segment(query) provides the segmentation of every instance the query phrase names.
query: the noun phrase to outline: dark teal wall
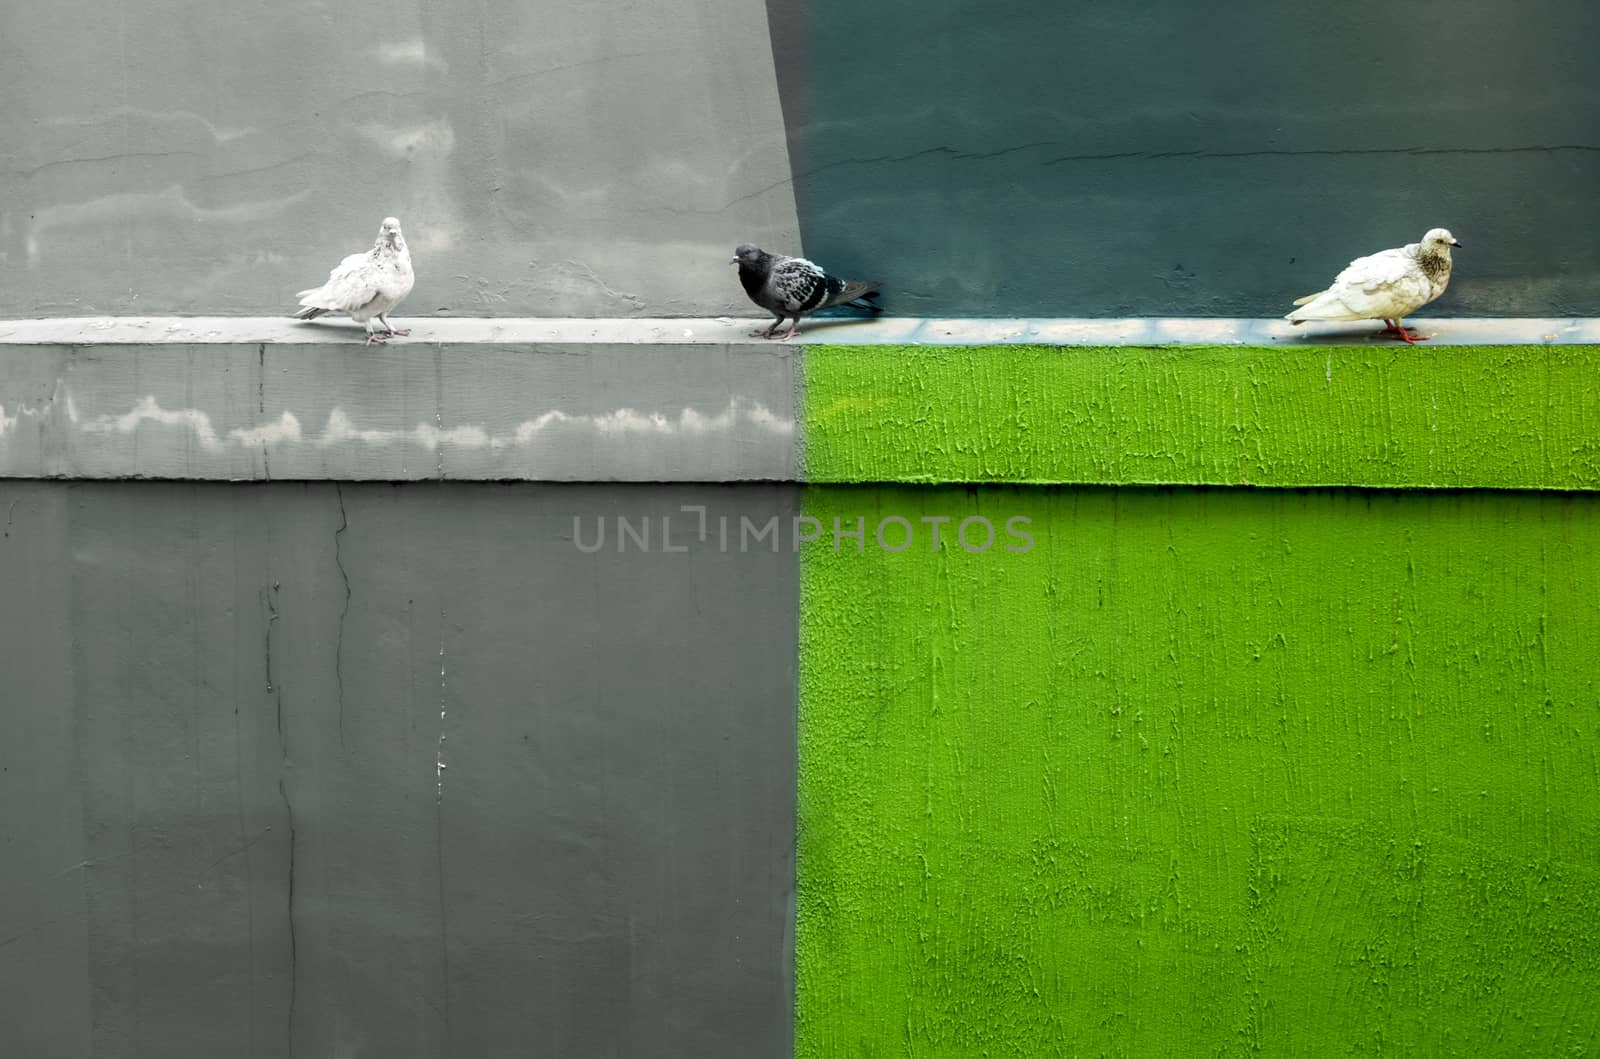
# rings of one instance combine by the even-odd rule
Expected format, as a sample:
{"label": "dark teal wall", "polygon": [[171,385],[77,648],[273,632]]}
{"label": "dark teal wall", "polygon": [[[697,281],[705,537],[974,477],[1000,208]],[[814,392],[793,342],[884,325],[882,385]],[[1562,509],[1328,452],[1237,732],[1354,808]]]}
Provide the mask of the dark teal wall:
{"label": "dark teal wall", "polygon": [[1600,180],[1600,68],[1591,54],[1600,34],[1600,7],[1577,0],[1527,4],[1431,0],[1202,4],[1178,0],[1119,2],[897,0],[864,8],[850,0],[767,0],[807,253],[840,272],[884,279],[892,311],[907,315],[1279,315],[1358,255],[1416,240],[1431,226],[1449,226],[1463,243],[1452,288],[1436,306],[1441,316],[1591,315],[1600,311],[1600,228],[1591,205]]}

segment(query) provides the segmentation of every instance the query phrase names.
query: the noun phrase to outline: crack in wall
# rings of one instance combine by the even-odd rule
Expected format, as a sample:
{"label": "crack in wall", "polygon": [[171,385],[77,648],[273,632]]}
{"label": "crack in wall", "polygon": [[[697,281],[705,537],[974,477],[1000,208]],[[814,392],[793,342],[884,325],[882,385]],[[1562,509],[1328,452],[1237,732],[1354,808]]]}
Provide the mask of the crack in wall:
{"label": "crack in wall", "polygon": [[286,811],[288,839],[287,896],[290,954],[288,1011],[285,1031],[290,1059],[294,1053],[294,1030],[297,996],[297,933],[295,921],[295,900],[296,830],[291,803],[286,789],[286,776],[280,774],[279,791]]}
{"label": "crack in wall", "polygon": [[[264,381],[265,377],[265,355],[266,343],[261,343],[258,347],[258,415],[265,419]],[[267,479],[271,479],[270,458],[270,447],[265,436],[261,445],[264,475]]]}
{"label": "crack in wall", "polygon": [[[435,347],[435,408],[434,415],[436,436],[440,438],[446,436],[443,424],[442,408],[444,391],[444,377],[442,351],[441,347]],[[444,449],[443,445],[436,445],[434,449],[436,460],[436,473],[439,480],[445,480]]]}
{"label": "crack in wall", "polygon": [[440,728],[436,760],[436,880],[439,906],[440,932],[440,952],[446,1045],[451,1039],[450,970],[448,951],[448,922],[444,875],[442,792],[443,786],[442,776],[446,765],[444,758],[446,703],[446,668],[445,653],[446,615],[441,607],[440,650]]}
{"label": "crack in wall", "polygon": [[274,699],[276,723],[281,755],[278,791],[284,807],[288,840],[287,887],[287,912],[289,936],[289,1000],[286,1026],[287,1054],[292,1058],[294,1050],[294,1026],[296,1011],[298,942],[295,915],[296,881],[295,877],[297,834],[292,804],[287,787],[287,777],[291,762],[283,708],[282,689],[274,683],[272,664],[272,644],[273,626],[280,617],[275,600],[281,583],[274,581],[270,590],[262,591],[261,598],[267,612],[264,645],[266,690]]}
{"label": "crack in wall", "polygon": [[345,620],[349,611],[352,596],[351,581],[342,560],[341,538],[348,528],[348,520],[342,493],[342,483],[334,482],[335,490],[339,508],[340,522],[334,533],[334,555],[336,566],[342,579],[344,595],[336,632],[335,671],[337,694],[337,713],[341,750],[345,749],[344,704],[344,684],[342,670],[342,654]]}
{"label": "crack in wall", "polygon": [[446,766],[444,745],[446,737],[445,731],[446,707],[445,695],[446,691],[445,632],[444,628],[445,614],[441,608],[441,620],[440,669],[439,673],[440,681],[440,725],[436,756],[436,804],[442,801],[442,776]]}
{"label": "crack in wall", "polygon": [[[1133,160],[1162,161],[1182,159],[1197,160],[1230,160],[1269,157],[1402,156],[1454,155],[1459,156],[1568,152],[1598,153],[1600,144],[1556,144],[1497,147],[1400,147],[1354,148],[1263,149],[1229,152],[1204,150],[1168,151],[1129,151],[1064,155],[1040,161],[1039,166]],[[938,145],[905,154],[841,159],[807,169],[730,200],[713,209],[672,211],[690,214],[721,214],[730,208],[789,185],[799,185],[825,172],[842,167],[900,164],[939,155],[954,161],[977,161],[994,159],[1032,149],[1064,145],[1064,141],[1037,141],[989,151],[963,151],[949,145]]]}

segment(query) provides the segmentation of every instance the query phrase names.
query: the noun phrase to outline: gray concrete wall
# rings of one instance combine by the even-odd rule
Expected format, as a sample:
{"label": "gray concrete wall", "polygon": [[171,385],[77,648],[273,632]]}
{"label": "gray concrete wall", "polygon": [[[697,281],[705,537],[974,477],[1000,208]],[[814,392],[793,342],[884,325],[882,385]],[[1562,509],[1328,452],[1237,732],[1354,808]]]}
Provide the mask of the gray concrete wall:
{"label": "gray concrete wall", "polygon": [[169,341],[141,341],[129,324],[118,335],[89,325],[69,335],[47,326],[40,341],[0,342],[0,475],[27,476],[386,480],[429,479],[531,479],[551,481],[702,481],[795,480],[798,473],[797,417],[800,365],[796,347],[712,334],[698,341],[678,327],[674,342],[609,341],[549,328],[497,338],[483,322],[449,321],[446,335],[363,348],[359,329],[265,321],[221,321],[215,327],[168,320],[146,330]]}
{"label": "gray concrete wall", "polygon": [[796,245],[799,236],[762,0],[605,0],[566,7],[458,0],[407,6],[376,1],[190,4],[168,0],[111,6],[91,0],[7,4],[0,14],[0,317],[122,313],[256,314],[291,311],[296,290],[320,284],[341,256],[370,246],[386,213],[402,219],[419,275],[402,315],[688,315],[726,311],[744,300],[726,261],[741,240]]}
{"label": "gray concrete wall", "polygon": [[0,705],[0,805],[6,806],[0,893],[0,1018],[8,1056],[125,1056],[784,1056],[790,1048],[796,588],[795,556],[678,538],[685,552],[577,551],[573,517],[592,535],[599,519],[675,517],[683,503],[758,519],[795,512],[795,487],[269,484],[51,483],[0,481],[0,668],[8,676]]}

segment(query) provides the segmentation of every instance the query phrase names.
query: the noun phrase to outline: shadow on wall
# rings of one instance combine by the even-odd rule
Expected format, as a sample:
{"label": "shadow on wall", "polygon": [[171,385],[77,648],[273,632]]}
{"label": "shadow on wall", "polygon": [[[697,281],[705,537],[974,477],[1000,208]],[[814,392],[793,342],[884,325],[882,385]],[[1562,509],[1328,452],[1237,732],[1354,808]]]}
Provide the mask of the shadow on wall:
{"label": "shadow on wall", "polygon": [[1466,243],[1450,290],[1432,309],[1445,316],[1590,315],[1600,311],[1600,240],[1590,203],[1600,180],[1600,132],[1592,118],[1600,73],[1584,52],[1600,33],[1600,9],[1572,0],[1524,10],[1495,5],[1247,3],[1210,7],[1177,0],[1076,4],[1031,0],[997,6],[933,0],[876,5],[869,19],[847,0],[767,0],[806,252],[837,272],[880,275],[899,315],[1278,316],[1358,255],[1417,241],[1430,226],[1447,226]]}

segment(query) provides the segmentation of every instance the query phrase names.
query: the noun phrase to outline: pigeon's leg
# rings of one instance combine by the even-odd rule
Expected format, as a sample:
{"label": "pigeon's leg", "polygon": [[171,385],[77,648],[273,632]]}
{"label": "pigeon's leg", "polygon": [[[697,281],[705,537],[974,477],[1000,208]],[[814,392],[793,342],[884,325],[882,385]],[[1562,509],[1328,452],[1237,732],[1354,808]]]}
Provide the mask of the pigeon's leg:
{"label": "pigeon's leg", "polygon": [[798,329],[799,317],[797,314],[793,319],[790,329],[781,338],[785,340],[799,335]]}
{"label": "pigeon's leg", "polygon": [[750,333],[752,337],[772,338],[778,328],[783,322],[784,316],[779,314],[774,323],[764,330],[759,329]]}
{"label": "pigeon's leg", "polygon": [[378,314],[377,318],[384,326],[389,336],[408,336],[410,333],[410,329],[399,330],[394,328],[387,319],[385,314]]}
{"label": "pigeon's leg", "polygon": [[380,334],[374,329],[374,321],[378,318],[374,317],[368,319],[365,324],[367,334],[366,345],[381,344],[385,341],[388,335]]}
{"label": "pigeon's leg", "polygon": [[1392,321],[1387,318],[1382,318],[1386,326],[1378,335],[1391,334],[1410,342],[1427,339],[1418,335],[1415,328],[1408,328],[1398,319]]}
{"label": "pigeon's leg", "polygon": [[1395,322],[1395,330],[1399,337],[1404,340],[1407,344],[1414,344],[1419,341],[1427,341],[1429,337],[1420,335],[1415,328],[1409,328],[1405,327],[1402,320],[1397,318]]}

